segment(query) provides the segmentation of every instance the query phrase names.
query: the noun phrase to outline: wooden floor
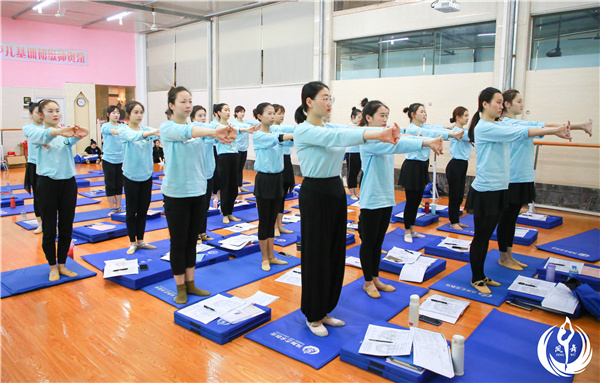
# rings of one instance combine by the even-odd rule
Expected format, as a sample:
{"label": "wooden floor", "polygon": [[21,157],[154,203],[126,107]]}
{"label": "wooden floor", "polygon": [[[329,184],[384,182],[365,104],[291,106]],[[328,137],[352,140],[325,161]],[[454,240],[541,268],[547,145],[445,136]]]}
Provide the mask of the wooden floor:
{"label": "wooden floor", "polygon": [[[134,291],[104,280],[101,273],[94,277],[1,300],[1,382],[43,381],[67,382],[110,381],[161,382],[165,381],[290,382],[320,381],[343,382],[379,382],[387,380],[336,359],[318,371],[242,337],[221,346],[174,324],[173,313],[175,308],[141,291]],[[46,263],[41,246],[41,237],[14,224],[20,216],[1,218],[1,272]],[[300,287],[273,282],[280,275],[275,275],[229,292],[244,299],[259,290],[281,297],[271,306],[273,321],[300,307]],[[494,307],[473,301],[463,316],[455,325],[444,323],[438,327],[420,323],[420,327],[441,332],[449,339],[455,334],[468,336]],[[564,225],[551,230],[540,230],[538,244],[569,236],[600,226],[598,217],[563,213]],[[584,372],[575,377],[575,382],[591,382],[600,380],[600,325],[589,316],[573,321],[589,335],[595,354],[592,362]],[[82,244],[75,249],[75,259],[86,267],[97,271],[79,257],[83,255],[128,247],[128,239],[124,237],[94,244]],[[551,325],[561,325],[565,318],[536,310],[530,312],[504,304],[499,307],[500,311]],[[22,184],[24,168],[2,172],[2,184]],[[463,262],[447,260],[447,270],[420,286],[427,287],[462,266]],[[546,259],[550,255],[535,248],[516,245],[514,252]],[[145,239],[149,242],[169,238],[167,229],[147,233]],[[360,269],[346,267],[345,284],[362,277]],[[406,308],[389,322],[407,326],[408,312]],[[100,204],[78,207],[77,212],[109,207],[104,197]],[[439,223],[418,231],[435,234],[437,226],[448,222],[443,217]],[[99,169],[101,165],[78,165],[78,173]],[[253,182],[255,172],[245,171],[245,179]],[[396,191],[396,201],[404,201],[404,193]],[[358,208],[350,215],[348,219],[357,219]],[[384,271],[381,276],[385,278],[398,278]],[[284,251],[295,252],[295,246],[288,246]],[[285,203],[288,207],[297,204],[296,200]],[[162,202],[153,202],[152,207],[162,206]],[[491,245],[494,249],[498,244],[492,240]],[[392,223],[390,230],[400,225]],[[426,295],[444,293],[432,291]],[[80,226],[90,222],[74,224]]]}

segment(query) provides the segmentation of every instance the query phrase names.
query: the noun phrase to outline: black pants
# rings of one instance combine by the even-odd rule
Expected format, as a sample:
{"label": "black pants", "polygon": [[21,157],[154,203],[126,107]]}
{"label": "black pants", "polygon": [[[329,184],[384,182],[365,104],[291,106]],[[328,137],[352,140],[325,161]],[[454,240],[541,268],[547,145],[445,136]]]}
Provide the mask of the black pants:
{"label": "black pants", "polygon": [[215,169],[213,173],[213,191],[212,189],[213,194],[217,194],[219,191],[221,187],[219,175],[219,169],[218,156],[216,146],[213,146],[213,152],[215,163]]}
{"label": "black pants", "polygon": [[497,232],[499,251],[506,252],[508,247],[512,247],[514,239],[516,224],[522,206],[510,203],[508,207],[500,216]]}
{"label": "black pants", "polygon": [[124,176],[124,184],[126,200],[126,223],[128,235],[131,242],[136,242],[136,240],[143,240],[145,231],[147,212],[151,201],[152,183],[152,177],[145,181],[139,182],[133,181]]}
{"label": "black pants", "polygon": [[472,282],[476,282],[485,279],[484,266],[490,239],[500,219],[500,214],[497,215],[492,215],[480,216],[474,215],[474,224],[475,234],[470,249],[470,263],[472,271]]}
{"label": "black pants", "polygon": [[243,183],[243,172],[247,157],[247,151],[239,151],[238,154],[238,187],[242,187]]}
{"label": "black pants", "polygon": [[106,161],[102,161],[102,166],[104,174],[106,195],[108,197],[116,195],[121,195],[123,191],[123,184],[122,163],[117,164],[113,164]]}
{"label": "black pants", "polygon": [[347,184],[348,188],[356,188],[358,184],[358,176],[361,169],[361,162],[360,153],[346,153],[347,171]]}
{"label": "black pants", "polygon": [[295,180],[293,165],[291,161],[291,155],[284,154],[284,163],[283,178],[283,182],[284,194],[291,192],[294,188],[296,183]]}
{"label": "black pants", "polygon": [[[43,234],[42,247],[47,260],[50,265],[56,265],[58,260],[59,265],[65,263],[71,242],[73,225],[77,196],[77,185],[74,177],[64,180],[55,180],[45,176],[39,176],[37,184],[38,198],[41,213]],[[57,222],[57,214],[58,216],[58,248],[56,248]]]}
{"label": "black pants", "polygon": [[392,211],[392,206],[378,209],[361,209],[359,219],[358,231],[361,239],[360,258],[365,281],[372,281],[373,277],[379,277],[379,267],[381,259],[381,254],[382,246],[390,220]]}
{"label": "black pants", "polygon": [[207,224],[208,212],[210,205],[212,195],[213,183],[213,178],[207,180],[206,194],[203,196],[202,207],[200,215],[200,220],[201,220],[199,233],[206,233],[207,229]]}
{"label": "black pants", "polygon": [[36,217],[41,217],[41,211],[39,205],[38,199],[36,198],[37,182],[38,177],[37,172],[37,168],[36,164],[28,163],[27,164],[25,175],[24,185],[25,191],[26,189],[30,195],[33,190],[33,198],[34,212]]}
{"label": "black pants", "polygon": [[235,201],[238,195],[238,171],[237,167],[238,163],[238,153],[228,153],[226,154],[222,154],[218,156],[218,168],[220,181],[221,195],[221,211],[224,216],[232,214]]}
{"label": "black pants", "polygon": [[274,227],[279,211],[279,207],[281,203],[281,198],[266,198],[256,197],[256,201],[259,219],[258,230],[258,240],[265,240],[269,238],[274,238]]}
{"label": "black pants", "polygon": [[330,178],[304,178],[299,196],[300,211],[302,216],[301,225],[301,247],[302,287],[301,310],[310,322],[321,320],[337,306],[342,287],[345,265],[347,210],[347,204],[342,179],[338,176]]}
{"label": "black pants", "polygon": [[450,221],[453,224],[459,223],[459,216],[460,206],[463,202],[466,180],[466,175],[469,161],[456,159],[451,159],[446,168],[446,173],[449,189],[449,204],[448,209]]}
{"label": "black pants", "polygon": [[196,245],[200,229],[200,215],[203,204],[203,196],[183,198],[172,198],[164,195],[164,208],[170,236],[170,262],[173,275],[179,275],[184,274],[186,269],[195,267],[196,261]]}
{"label": "black pants", "polygon": [[418,190],[405,190],[406,200],[404,212],[404,225],[406,230],[408,230],[414,225],[418,211],[419,205],[421,202],[424,189],[424,188]]}

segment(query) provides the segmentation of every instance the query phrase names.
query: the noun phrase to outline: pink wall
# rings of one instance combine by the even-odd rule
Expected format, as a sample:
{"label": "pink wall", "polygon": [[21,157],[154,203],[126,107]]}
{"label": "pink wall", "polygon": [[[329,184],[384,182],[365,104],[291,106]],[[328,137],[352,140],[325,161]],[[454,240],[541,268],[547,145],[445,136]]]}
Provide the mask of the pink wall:
{"label": "pink wall", "polygon": [[88,66],[82,66],[31,62],[2,60],[2,87],[64,88],[66,82],[83,83],[90,83],[103,85],[136,86],[135,49],[135,34],[97,29],[84,29],[77,27],[22,20],[13,20],[7,17],[1,17],[1,34],[2,42],[6,42],[49,47],[87,50],[88,58]]}

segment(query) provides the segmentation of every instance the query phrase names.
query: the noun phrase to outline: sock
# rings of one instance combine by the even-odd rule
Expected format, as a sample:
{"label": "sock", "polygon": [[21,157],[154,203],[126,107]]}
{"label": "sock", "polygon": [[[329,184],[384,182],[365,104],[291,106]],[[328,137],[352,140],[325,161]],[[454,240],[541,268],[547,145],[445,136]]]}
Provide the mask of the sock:
{"label": "sock", "polygon": [[51,268],[49,276],[49,281],[58,281],[60,277],[59,274],[58,270],[54,269],[53,271]]}
{"label": "sock", "polygon": [[187,303],[188,299],[187,298],[186,286],[187,285],[183,284],[181,285],[177,285],[177,295],[174,300],[176,304],[183,304]]}
{"label": "sock", "polygon": [[210,294],[208,291],[200,289],[196,286],[194,281],[193,280],[191,281],[186,281],[185,283],[185,287],[188,294],[190,294],[200,296],[209,296]]}

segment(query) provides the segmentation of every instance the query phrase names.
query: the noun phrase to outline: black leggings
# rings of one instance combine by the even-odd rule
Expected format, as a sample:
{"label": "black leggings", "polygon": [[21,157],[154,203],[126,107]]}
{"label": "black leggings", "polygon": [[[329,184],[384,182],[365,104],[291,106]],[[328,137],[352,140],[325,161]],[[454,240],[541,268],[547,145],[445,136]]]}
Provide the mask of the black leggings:
{"label": "black leggings", "polygon": [[373,277],[379,277],[379,267],[381,259],[381,254],[382,246],[392,213],[392,206],[378,209],[361,209],[359,219],[359,223],[358,228],[360,237],[362,242],[360,250],[360,259],[365,281],[372,281]]}
{"label": "black leggings", "polygon": [[123,184],[122,163],[117,164],[113,164],[108,162],[104,160],[102,162],[102,166],[104,174],[105,184],[106,196],[109,197],[116,195],[121,195],[123,191]]}
{"label": "black leggings", "polygon": [[215,168],[213,174],[213,188],[212,193],[216,195],[219,191],[221,187],[219,175],[219,169],[218,156],[216,146],[213,146],[213,152],[215,163]]}
{"label": "black leggings", "polygon": [[124,184],[126,200],[126,223],[128,235],[131,242],[136,242],[136,240],[143,240],[146,225],[147,213],[151,201],[152,183],[152,178],[141,182],[133,181],[124,176]]}
{"label": "black leggings", "polygon": [[247,157],[247,151],[239,151],[238,154],[238,187],[242,187],[243,183],[243,172]]}
{"label": "black leggings", "polygon": [[200,215],[200,220],[201,220],[199,233],[206,233],[207,229],[207,224],[208,212],[210,205],[212,195],[213,183],[213,178],[207,180],[206,194],[203,196],[202,207]]}
{"label": "black leggings", "polygon": [[361,169],[361,162],[360,153],[346,153],[347,171],[347,184],[348,188],[356,188],[358,184],[358,176]]}
{"label": "black leggings", "polygon": [[221,211],[224,216],[232,214],[235,201],[238,195],[238,170],[237,172],[238,157],[238,153],[226,153],[218,156],[218,165],[221,193]]}
{"label": "black leggings", "polygon": [[172,198],[164,195],[164,208],[170,236],[170,262],[173,275],[181,275],[185,273],[186,269],[195,267],[196,261],[196,245],[200,229],[200,215],[203,204],[203,196],[183,198]]}
{"label": "black leggings", "polygon": [[38,199],[36,198],[37,182],[38,176],[36,172],[37,167],[36,164],[31,163],[27,162],[24,184],[25,191],[26,189],[30,195],[33,190],[33,198],[34,212],[36,217],[41,217],[41,211],[39,205]]}
{"label": "black leggings", "polygon": [[474,226],[475,234],[470,249],[470,263],[472,271],[472,282],[476,282],[485,279],[484,266],[490,239],[500,219],[500,214],[496,215],[478,216],[474,214]]}
{"label": "black leggings", "polygon": [[279,211],[279,207],[281,203],[281,198],[266,198],[256,197],[256,201],[259,219],[258,232],[258,240],[265,240],[269,238],[274,238],[274,227]]}
{"label": "black leggings", "polygon": [[507,248],[513,246],[516,224],[522,205],[509,204],[508,208],[502,213],[499,220],[497,232],[499,251],[503,252],[507,252]]}
{"label": "black leggings", "polygon": [[424,188],[417,190],[405,190],[406,200],[404,212],[404,225],[406,230],[408,230],[414,225],[418,211],[419,206],[421,202],[424,190]]}
{"label": "black leggings", "polygon": [[448,211],[451,224],[459,223],[459,216],[460,206],[463,201],[466,181],[466,176],[468,165],[468,160],[451,159],[446,168],[446,173],[449,189],[449,202]]}
{"label": "black leggings", "polygon": [[[64,264],[71,244],[73,224],[77,197],[77,185],[74,177],[64,180],[55,180],[45,176],[39,176],[37,184],[37,196],[41,213],[43,234],[42,243],[43,250],[49,265],[56,265],[58,260],[58,264]],[[57,219],[58,214],[58,248],[56,248]]]}

